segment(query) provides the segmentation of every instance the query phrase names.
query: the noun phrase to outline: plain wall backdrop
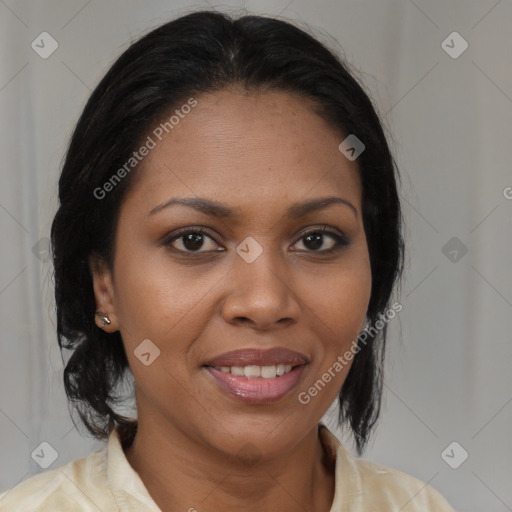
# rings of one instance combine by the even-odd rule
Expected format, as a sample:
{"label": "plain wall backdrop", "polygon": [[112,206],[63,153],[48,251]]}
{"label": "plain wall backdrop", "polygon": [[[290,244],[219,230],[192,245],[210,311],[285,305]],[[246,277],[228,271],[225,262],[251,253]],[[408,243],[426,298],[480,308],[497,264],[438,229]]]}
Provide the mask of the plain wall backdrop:
{"label": "plain wall backdrop", "polygon": [[[199,7],[284,17],[310,26],[315,34],[333,49],[342,48],[348,62],[357,69],[392,136],[391,143],[401,173],[407,249],[406,276],[399,300],[404,308],[390,324],[383,410],[378,428],[364,458],[408,472],[437,488],[457,510],[467,512],[512,510],[512,325],[512,169],[510,152],[512,143],[512,0],[389,0],[381,1],[359,0],[285,0],[234,2],[220,4],[179,1],[63,0],[31,1],[0,0],[0,156],[1,183],[0,190],[0,492],[42,470],[30,455],[45,440],[59,454],[51,469],[99,448],[101,444],[79,434],[71,422],[62,385],[62,364],[56,338],[53,292],[47,246],[51,221],[57,206],[57,182],[68,139],[88,96],[113,61],[134,39],[160,24]],[[334,414],[326,415],[327,423],[334,426]]]}

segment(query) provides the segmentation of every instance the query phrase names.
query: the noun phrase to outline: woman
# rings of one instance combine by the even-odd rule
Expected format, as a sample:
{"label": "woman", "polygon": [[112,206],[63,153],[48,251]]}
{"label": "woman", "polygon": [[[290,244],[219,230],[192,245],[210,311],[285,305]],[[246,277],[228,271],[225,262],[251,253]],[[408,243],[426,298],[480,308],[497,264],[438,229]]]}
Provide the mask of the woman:
{"label": "woman", "polygon": [[[353,433],[358,454],[362,454],[379,415],[387,323],[402,306],[389,300],[402,271],[403,247],[394,163],[373,104],[339,59],[314,38],[290,24],[270,18],[247,16],[235,20],[217,12],[197,12],[163,25],[133,44],[116,62],[92,94],[73,134],[59,184],[60,206],[52,225],[59,345],[72,351],[64,376],[66,391],[90,433],[109,442],[103,450],[26,480],[1,497],[2,511],[220,511],[452,511],[441,494],[412,476],[353,457],[319,420],[337,397],[340,405],[340,423]],[[125,418],[116,407],[119,385],[133,374],[138,419]]]}

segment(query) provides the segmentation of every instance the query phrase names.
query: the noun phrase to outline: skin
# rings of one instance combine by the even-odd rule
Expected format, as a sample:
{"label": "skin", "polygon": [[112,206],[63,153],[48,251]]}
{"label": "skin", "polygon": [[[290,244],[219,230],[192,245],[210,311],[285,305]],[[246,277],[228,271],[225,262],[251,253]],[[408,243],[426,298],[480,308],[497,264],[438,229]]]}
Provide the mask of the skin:
{"label": "skin", "polygon": [[[97,318],[97,326],[109,332],[120,330],[135,381],[139,427],[134,443],[124,452],[159,507],[166,512],[187,510],[300,511],[329,512],[334,494],[334,464],[327,456],[318,437],[318,422],[337,396],[351,365],[347,365],[305,406],[298,401],[298,392],[306,391],[347,351],[363,327],[371,290],[370,262],[361,211],[362,190],[356,162],[348,161],[337,148],[344,137],[314,112],[312,102],[288,93],[262,91],[249,93],[233,89],[195,97],[199,103],[143,160],[136,180],[124,199],[116,234],[115,258],[112,273],[98,260],[91,259],[96,304],[112,321],[107,327]],[[281,346],[304,353],[310,361],[302,375],[299,387],[276,403],[250,405],[233,398],[220,389],[202,365],[215,356],[240,348],[269,348]],[[171,198],[203,197],[239,210],[234,218],[215,218],[180,204],[148,216],[150,210]],[[285,218],[285,210],[294,203],[332,195],[351,202],[354,208],[338,203],[297,218]],[[329,256],[321,253],[336,244],[328,234],[318,248],[304,239],[304,231],[326,225],[348,237],[350,243]],[[183,227],[205,227],[214,238],[204,237],[199,256],[181,237],[165,246],[159,241]],[[248,236],[254,237],[264,252],[250,264],[236,254],[236,248]],[[144,339],[150,339],[160,350],[160,355],[147,367],[133,353]],[[251,461],[245,455],[248,446],[258,455]]]}

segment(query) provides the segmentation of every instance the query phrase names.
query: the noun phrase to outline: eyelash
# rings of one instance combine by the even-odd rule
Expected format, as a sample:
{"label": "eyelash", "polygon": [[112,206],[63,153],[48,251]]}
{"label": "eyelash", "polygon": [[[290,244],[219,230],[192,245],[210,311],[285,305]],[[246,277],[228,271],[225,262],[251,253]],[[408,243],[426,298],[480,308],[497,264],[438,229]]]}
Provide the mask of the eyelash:
{"label": "eyelash", "polygon": [[[330,255],[335,253],[347,246],[350,242],[345,235],[341,235],[336,231],[325,226],[322,228],[316,228],[308,230],[301,235],[297,241],[298,242],[303,239],[312,234],[318,234],[327,235],[335,240],[335,244],[331,249],[314,251],[314,250],[303,251],[307,253],[326,255]],[[217,243],[214,237],[207,231],[202,228],[183,228],[169,237],[165,237],[162,242],[162,245],[168,246],[171,251],[194,256],[209,255],[218,252],[224,252],[222,251],[190,251],[173,248],[172,243],[185,235],[194,234],[205,236]]]}

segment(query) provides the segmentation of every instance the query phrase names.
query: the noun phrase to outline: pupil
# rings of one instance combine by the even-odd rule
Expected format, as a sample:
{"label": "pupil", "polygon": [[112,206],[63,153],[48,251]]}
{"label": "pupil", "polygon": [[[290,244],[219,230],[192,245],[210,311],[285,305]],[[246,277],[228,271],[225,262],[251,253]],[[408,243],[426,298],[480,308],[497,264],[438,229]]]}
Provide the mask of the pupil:
{"label": "pupil", "polygon": [[191,234],[187,234],[184,238],[184,242],[183,242],[185,247],[190,250],[195,250],[200,249],[203,244],[202,236],[203,235],[199,234],[189,233]]}
{"label": "pupil", "polygon": [[[306,242],[313,240],[313,243],[309,245],[311,246],[308,248],[318,249],[322,244],[322,236],[324,235],[318,234],[310,234],[306,236]],[[307,245],[307,243],[304,244]]]}

